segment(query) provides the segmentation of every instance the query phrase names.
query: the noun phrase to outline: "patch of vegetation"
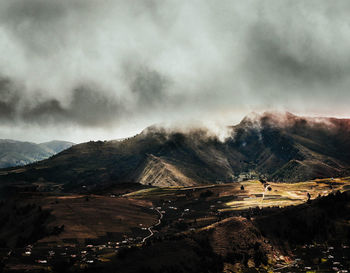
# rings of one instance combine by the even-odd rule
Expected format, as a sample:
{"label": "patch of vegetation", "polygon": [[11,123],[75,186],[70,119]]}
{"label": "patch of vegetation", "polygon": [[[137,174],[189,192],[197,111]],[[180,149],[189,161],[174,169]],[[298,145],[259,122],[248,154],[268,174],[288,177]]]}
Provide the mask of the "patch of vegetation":
{"label": "patch of vegetation", "polygon": [[38,205],[34,203],[29,203],[25,204],[15,200],[6,202],[3,206],[0,207],[0,241],[2,247],[22,247],[31,244],[44,237],[50,235],[56,235],[62,232],[64,228],[63,226],[50,228],[47,225],[51,216],[50,211],[48,210],[44,210]]}

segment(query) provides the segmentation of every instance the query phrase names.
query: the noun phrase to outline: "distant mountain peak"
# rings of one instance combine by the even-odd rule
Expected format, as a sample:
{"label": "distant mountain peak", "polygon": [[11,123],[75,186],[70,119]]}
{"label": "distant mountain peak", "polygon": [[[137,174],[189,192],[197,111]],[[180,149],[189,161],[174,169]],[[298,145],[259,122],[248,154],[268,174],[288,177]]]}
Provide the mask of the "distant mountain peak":
{"label": "distant mountain peak", "polygon": [[0,168],[4,168],[25,165],[48,158],[66,149],[71,147],[74,143],[63,141],[59,141],[57,140],[38,144],[30,142],[25,142],[8,139],[0,139]]}

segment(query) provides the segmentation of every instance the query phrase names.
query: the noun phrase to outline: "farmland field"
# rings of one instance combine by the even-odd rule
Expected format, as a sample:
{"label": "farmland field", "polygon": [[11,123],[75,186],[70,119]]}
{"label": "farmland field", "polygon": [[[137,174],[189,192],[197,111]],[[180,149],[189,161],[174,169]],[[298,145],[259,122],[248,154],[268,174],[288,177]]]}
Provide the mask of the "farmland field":
{"label": "farmland field", "polygon": [[201,196],[199,194],[208,191],[214,193],[207,198],[209,202],[214,199],[218,201],[222,200],[220,211],[240,210],[244,210],[257,207],[261,208],[266,207],[283,207],[301,204],[308,200],[308,194],[309,192],[311,200],[320,196],[325,196],[332,192],[340,191],[341,192],[350,189],[350,177],[343,178],[327,179],[317,179],[309,181],[292,183],[287,183],[269,182],[264,184],[257,180],[253,180],[243,181],[239,183],[231,183],[216,185],[211,185],[191,187],[175,187],[153,188],[145,189],[124,195],[125,197],[132,198],[154,200],[162,198],[174,198],[188,195],[188,194]]}

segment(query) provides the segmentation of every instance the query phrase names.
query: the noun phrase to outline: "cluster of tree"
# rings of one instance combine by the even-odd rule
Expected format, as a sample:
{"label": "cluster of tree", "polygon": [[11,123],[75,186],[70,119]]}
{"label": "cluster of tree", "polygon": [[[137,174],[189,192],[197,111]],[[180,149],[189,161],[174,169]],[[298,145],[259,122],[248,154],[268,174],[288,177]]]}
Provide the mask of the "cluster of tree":
{"label": "cluster of tree", "polygon": [[265,252],[261,247],[261,243],[257,242],[252,246],[251,252],[253,253],[250,253],[247,251],[238,250],[233,247],[233,249],[225,256],[224,261],[228,263],[239,263],[243,265],[244,267],[248,267],[248,262],[251,258],[254,262],[256,268],[260,267],[260,265],[266,265],[268,264],[268,260],[267,256]]}
{"label": "cluster of tree", "polygon": [[214,193],[212,192],[214,191],[208,190],[205,191],[200,193],[200,198],[205,198],[213,196]]}
{"label": "cluster of tree", "polygon": [[34,203],[24,203],[20,200],[10,199],[0,205],[0,247],[22,247],[26,245],[31,244],[44,237],[50,235],[56,235],[60,233],[64,230],[64,226],[50,227],[49,229],[48,225],[51,214],[49,210],[44,209],[40,206]]}

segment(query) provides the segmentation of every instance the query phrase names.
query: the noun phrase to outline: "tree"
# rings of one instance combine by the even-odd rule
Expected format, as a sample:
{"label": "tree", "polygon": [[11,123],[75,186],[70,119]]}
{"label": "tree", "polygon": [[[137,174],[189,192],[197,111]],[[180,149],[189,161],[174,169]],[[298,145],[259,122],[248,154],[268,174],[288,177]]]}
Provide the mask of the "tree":
{"label": "tree", "polygon": [[308,191],[307,196],[308,200],[307,198],[307,203],[310,203],[311,201],[311,196],[309,192]]}

